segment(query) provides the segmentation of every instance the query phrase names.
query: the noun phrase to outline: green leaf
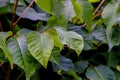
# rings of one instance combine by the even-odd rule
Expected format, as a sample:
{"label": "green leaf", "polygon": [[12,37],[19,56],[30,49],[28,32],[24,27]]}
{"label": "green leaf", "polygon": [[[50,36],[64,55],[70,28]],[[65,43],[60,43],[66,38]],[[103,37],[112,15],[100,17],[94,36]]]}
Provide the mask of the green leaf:
{"label": "green leaf", "polygon": [[89,32],[93,29],[91,29],[93,14],[93,11],[94,9],[91,3],[90,3],[86,0],[75,0],[81,5],[83,12],[83,13],[82,15],[83,19],[87,25],[87,28]]}
{"label": "green leaf", "polygon": [[5,41],[8,37],[12,36],[12,32],[10,31],[8,32],[0,32],[0,40],[2,37]]}
{"label": "green leaf", "polygon": [[3,63],[7,61],[5,58],[4,52],[0,49],[0,62]]}
{"label": "green leaf", "polygon": [[104,27],[102,26],[98,26],[93,30],[92,35],[93,37],[98,40],[102,42],[103,43],[107,43],[106,31]]}
{"label": "green leaf", "polygon": [[48,13],[51,13],[52,11],[52,0],[44,0],[44,3],[43,0],[35,0],[36,4],[43,10]]}
{"label": "green leaf", "polygon": [[81,73],[83,73],[88,66],[89,65],[88,61],[77,61],[79,62],[75,63],[75,68],[76,72]]}
{"label": "green leaf", "polygon": [[13,69],[13,63],[12,54],[10,50],[6,47],[2,46],[0,46],[0,48],[8,59],[11,65],[11,69]]}
{"label": "green leaf", "polygon": [[71,0],[72,4],[73,4],[74,10],[76,14],[76,17],[79,18],[82,23],[83,23],[82,14],[82,10],[81,5],[74,0]]}
{"label": "green leaf", "polygon": [[[34,20],[40,20],[47,21],[48,19],[47,15],[44,13],[37,13],[33,8],[29,8],[27,12],[26,11],[25,15],[22,16],[22,18],[26,18],[32,20],[36,21]],[[17,9],[16,13],[19,17],[26,8],[27,7],[22,6],[18,6]]]}
{"label": "green leaf", "polygon": [[97,67],[90,66],[87,70],[86,75],[88,79],[93,80],[115,80],[115,76],[113,71],[109,68],[103,65],[99,65],[101,66],[95,66]]}
{"label": "green leaf", "polygon": [[116,72],[114,69],[116,80],[120,80],[120,72],[116,70]]}
{"label": "green leaf", "polygon": [[63,47],[63,44],[60,42],[58,34],[56,30],[54,29],[52,29],[47,32],[50,34],[54,41],[54,44],[57,48],[58,46],[61,51]]}
{"label": "green leaf", "polygon": [[114,44],[113,46],[112,40],[110,34],[110,33],[106,28],[106,35],[109,48],[109,51],[113,48]]}
{"label": "green leaf", "polygon": [[108,57],[107,60],[107,64],[109,67],[113,67],[114,69],[118,64],[119,66],[120,58],[119,60],[120,54],[119,55],[120,51],[120,46],[116,47],[118,48],[113,48],[108,54],[107,52]]}
{"label": "green leaf", "polygon": [[112,39],[111,37],[113,45],[118,46],[120,45],[120,34],[119,36],[120,32],[120,27],[113,27],[112,35]]}
{"label": "green leaf", "polygon": [[6,39],[12,35],[12,32],[11,31],[7,32],[0,32],[0,49],[2,50],[2,54],[3,52],[8,59],[11,65],[11,68],[13,68],[13,62],[11,54],[12,54],[10,50],[6,47]]}
{"label": "green leaf", "polygon": [[53,63],[58,64],[56,65],[60,65],[60,49],[58,47],[54,47],[52,53],[50,57],[50,61]]}
{"label": "green leaf", "polygon": [[72,21],[72,18],[76,16],[75,14],[71,0],[55,0],[51,3],[53,3],[53,11],[52,12],[53,16],[49,19],[48,24],[48,25],[53,26],[57,26],[66,27],[68,22],[68,21]]}
{"label": "green leaf", "polygon": [[76,74],[77,73],[72,70],[68,70],[70,71],[67,71],[69,75],[73,76],[76,80],[83,80]]}
{"label": "green leaf", "polygon": [[99,2],[101,1],[99,0],[87,0],[92,3]]}
{"label": "green leaf", "polygon": [[120,72],[120,65],[117,65],[116,67],[119,72]]}
{"label": "green leaf", "polygon": [[117,0],[116,0],[109,2],[109,3],[104,9],[102,15],[103,21],[104,23],[107,27],[107,29],[111,36],[112,30],[112,26],[116,24],[120,19],[120,14],[119,16],[120,12],[120,2]]}
{"label": "green leaf", "polygon": [[[32,56],[28,50],[27,44],[26,41],[26,36],[24,35],[23,34],[24,31],[22,30],[18,32],[15,37],[11,37],[7,42],[7,46],[12,52],[13,63],[17,65],[22,68],[25,72],[26,76],[26,80],[30,80],[30,77],[34,74],[36,67],[36,61]],[[22,32],[22,36],[21,34]]]}
{"label": "green leaf", "polygon": [[74,65],[71,59],[67,58],[63,56],[60,57],[61,62],[59,63],[61,63],[59,67],[61,67],[59,68],[65,71],[74,70]]}
{"label": "green leaf", "polygon": [[84,44],[82,36],[72,31],[69,31],[67,32],[59,28],[56,28],[57,31],[59,35],[59,38],[62,44],[64,44],[68,45],[71,49],[75,50],[78,56],[79,56],[83,48]]}
{"label": "green leaf", "polygon": [[32,55],[35,59],[39,61],[40,64],[41,62],[41,65],[45,68],[47,68],[48,61],[50,56],[52,52],[52,50],[54,46],[54,42],[50,35],[48,33],[44,33],[34,32],[35,31],[31,32],[32,33],[28,34],[27,38],[27,42],[29,50]]}
{"label": "green leaf", "polygon": [[89,33],[86,29],[82,28],[80,27],[82,26],[73,26],[68,28],[70,29],[68,30],[74,31],[81,35],[82,35],[82,36],[84,40],[84,50],[88,50],[93,49],[95,48],[93,42],[94,44],[94,40],[95,42],[93,35],[92,37],[92,33]]}

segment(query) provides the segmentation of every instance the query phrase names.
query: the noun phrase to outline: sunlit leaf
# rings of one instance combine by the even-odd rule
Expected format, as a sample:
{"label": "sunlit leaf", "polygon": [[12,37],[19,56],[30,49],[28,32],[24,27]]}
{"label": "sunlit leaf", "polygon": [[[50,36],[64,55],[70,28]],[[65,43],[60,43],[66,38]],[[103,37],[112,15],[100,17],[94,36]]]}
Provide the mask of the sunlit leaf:
{"label": "sunlit leaf", "polygon": [[107,27],[107,29],[110,35],[112,32],[112,26],[115,25],[119,20],[120,22],[120,2],[118,0],[114,0],[114,1],[109,2],[109,4],[105,7],[103,11],[102,16],[104,23]]}
{"label": "sunlit leaf", "polygon": [[88,31],[91,31],[92,20],[93,16],[93,11],[94,9],[91,3],[90,3],[86,0],[75,0],[81,5],[83,12],[82,16],[83,18],[83,19],[87,25],[87,27]]}
{"label": "sunlit leaf", "polygon": [[47,68],[48,61],[50,56],[52,52],[52,50],[54,46],[54,42],[51,36],[47,33],[43,33],[35,32],[34,31],[32,32],[27,36],[27,40],[28,48],[33,57],[40,62],[41,65],[45,68]]}
{"label": "sunlit leaf", "polygon": [[81,23],[83,23],[82,14],[83,12],[81,11],[83,11],[80,4],[75,1],[76,0],[71,0],[72,3],[74,8],[75,13],[77,18],[80,19]]}
{"label": "sunlit leaf", "polygon": [[69,75],[73,76],[76,80],[83,80],[76,74],[77,73],[72,70],[68,70],[70,71],[67,71]]}
{"label": "sunlit leaf", "polygon": [[88,0],[88,1],[93,3],[98,2],[100,2],[100,0]]}
{"label": "sunlit leaf", "polygon": [[53,9],[52,4],[52,0],[44,0],[44,3],[43,0],[35,0],[36,3],[40,8],[46,12],[51,13],[52,11],[52,7]]}
{"label": "sunlit leaf", "polygon": [[56,28],[57,32],[58,32],[61,43],[64,44],[68,45],[70,48],[76,51],[77,55],[81,55],[80,54],[83,48],[84,43],[83,40],[82,36],[72,31],[69,31],[67,32],[59,28]]}
{"label": "sunlit leaf", "polygon": [[54,41],[54,44],[57,48],[58,46],[61,51],[63,47],[63,44],[60,42],[58,34],[56,30],[54,29],[52,29],[47,32],[50,34]]}

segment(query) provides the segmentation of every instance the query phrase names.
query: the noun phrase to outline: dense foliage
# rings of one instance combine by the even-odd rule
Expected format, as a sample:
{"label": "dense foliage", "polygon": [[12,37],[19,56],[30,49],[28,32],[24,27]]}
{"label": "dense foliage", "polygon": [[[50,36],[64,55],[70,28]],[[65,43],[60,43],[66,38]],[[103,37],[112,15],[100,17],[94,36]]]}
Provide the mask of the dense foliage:
{"label": "dense foliage", "polygon": [[120,80],[120,0],[0,0],[0,80]]}

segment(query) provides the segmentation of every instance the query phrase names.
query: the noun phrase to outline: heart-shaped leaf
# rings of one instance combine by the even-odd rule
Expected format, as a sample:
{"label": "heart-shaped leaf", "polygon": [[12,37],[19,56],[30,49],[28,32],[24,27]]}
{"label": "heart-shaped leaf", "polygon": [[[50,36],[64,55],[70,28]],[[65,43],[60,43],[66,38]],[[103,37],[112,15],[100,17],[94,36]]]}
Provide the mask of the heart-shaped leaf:
{"label": "heart-shaped leaf", "polygon": [[33,31],[34,32],[30,32],[32,33],[28,34],[27,38],[27,42],[30,53],[32,54],[35,59],[39,61],[41,65],[45,68],[47,68],[48,61],[50,56],[52,52],[52,50],[54,46],[54,42],[51,36],[49,35],[51,34],[45,33],[41,33]]}
{"label": "heart-shaped leaf", "polygon": [[[13,63],[17,65],[22,68],[25,72],[26,76],[26,80],[30,80],[30,78],[33,74],[34,73],[36,68],[36,63],[35,65],[36,61],[32,56],[28,50],[28,49],[26,41],[26,37],[27,36],[23,35],[23,31],[26,35],[26,33],[22,30],[20,31],[16,34],[16,37],[11,37],[7,42],[7,46],[12,52]],[[27,30],[26,31],[27,33]]]}

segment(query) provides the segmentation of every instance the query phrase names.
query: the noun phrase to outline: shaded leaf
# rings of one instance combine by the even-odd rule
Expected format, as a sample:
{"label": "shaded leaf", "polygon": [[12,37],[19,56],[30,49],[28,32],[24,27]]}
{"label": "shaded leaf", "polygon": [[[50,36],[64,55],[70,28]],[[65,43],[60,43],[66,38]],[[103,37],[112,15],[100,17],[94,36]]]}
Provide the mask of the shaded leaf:
{"label": "shaded leaf", "polygon": [[114,72],[109,68],[103,65],[99,65],[101,66],[95,66],[97,67],[90,66],[87,70],[86,75],[88,79],[93,80],[115,80]]}
{"label": "shaded leaf", "polygon": [[4,7],[8,5],[9,1],[10,0],[0,0],[0,7]]}
{"label": "shaded leaf", "polygon": [[80,54],[83,48],[84,43],[83,40],[82,36],[72,31],[69,31],[67,32],[59,28],[56,28],[57,32],[58,32],[61,43],[64,44],[68,45],[70,48],[76,51],[77,55],[81,55]]}
{"label": "shaded leaf", "polygon": [[119,47],[115,47],[106,55],[108,55],[107,59],[108,58],[107,62],[108,66],[113,67],[115,68],[120,62],[120,58],[119,60],[120,56],[120,47],[118,46]]}
{"label": "shaded leaf", "polygon": [[98,40],[102,42],[103,43],[107,43],[106,31],[105,28],[101,27],[103,26],[99,26],[95,28],[92,34],[93,37]]}
{"label": "shaded leaf", "polygon": [[[47,21],[48,18],[46,14],[44,13],[37,13],[33,8],[29,8],[29,9],[25,14],[25,15],[21,17],[23,18],[27,18],[31,20],[40,20]],[[22,13],[26,8],[26,7],[21,6],[17,7],[17,9],[16,13],[19,17]]]}
{"label": "shaded leaf", "polygon": [[80,61],[76,63],[75,62],[75,66],[76,72],[81,73],[83,73],[88,66],[89,65],[88,61]]}
{"label": "shaded leaf", "polygon": [[26,36],[25,35],[21,35],[20,33],[24,34],[22,33],[25,31],[22,30],[20,31],[19,31],[16,37],[11,37],[7,42],[7,46],[12,52],[13,63],[17,65],[22,68],[25,72],[26,76],[26,80],[30,80],[30,77],[34,74],[36,67],[36,62],[34,58],[32,56],[28,50],[26,42]]}
{"label": "shaded leaf", "polygon": [[112,33],[112,39],[111,37],[113,45],[118,46],[120,45],[120,34],[119,36],[120,32],[120,27],[113,27],[113,32],[112,30],[113,35]]}
{"label": "shaded leaf", "polygon": [[3,63],[7,61],[5,58],[4,52],[0,49],[0,62],[4,62]]}
{"label": "shaded leaf", "polygon": [[67,58],[66,58],[63,56],[61,56],[60,59],[61,60],[60,65],[60,69],[64,70],[65,71],[74,70],[74,65],[71,59]]}
{"label": "shaded leaf", "polygon": [[35,31],[31,32],[32,33],[28,34],[27,39],[28,48],[33,57],[40,62],[41,65],[45,68],[47,68],[48,61],[50,56],[52,52],[52,50],[54,46],[54,42],[50,35],[47,33],[41,33],[41,34],[38,32],[33,32]]}
{"label": "shaded leaf", "polygon": [[56,64],[59,65],[60,65],[60,49],[58,47],[54,47],[51,54],[50,59],[51,62]]}

